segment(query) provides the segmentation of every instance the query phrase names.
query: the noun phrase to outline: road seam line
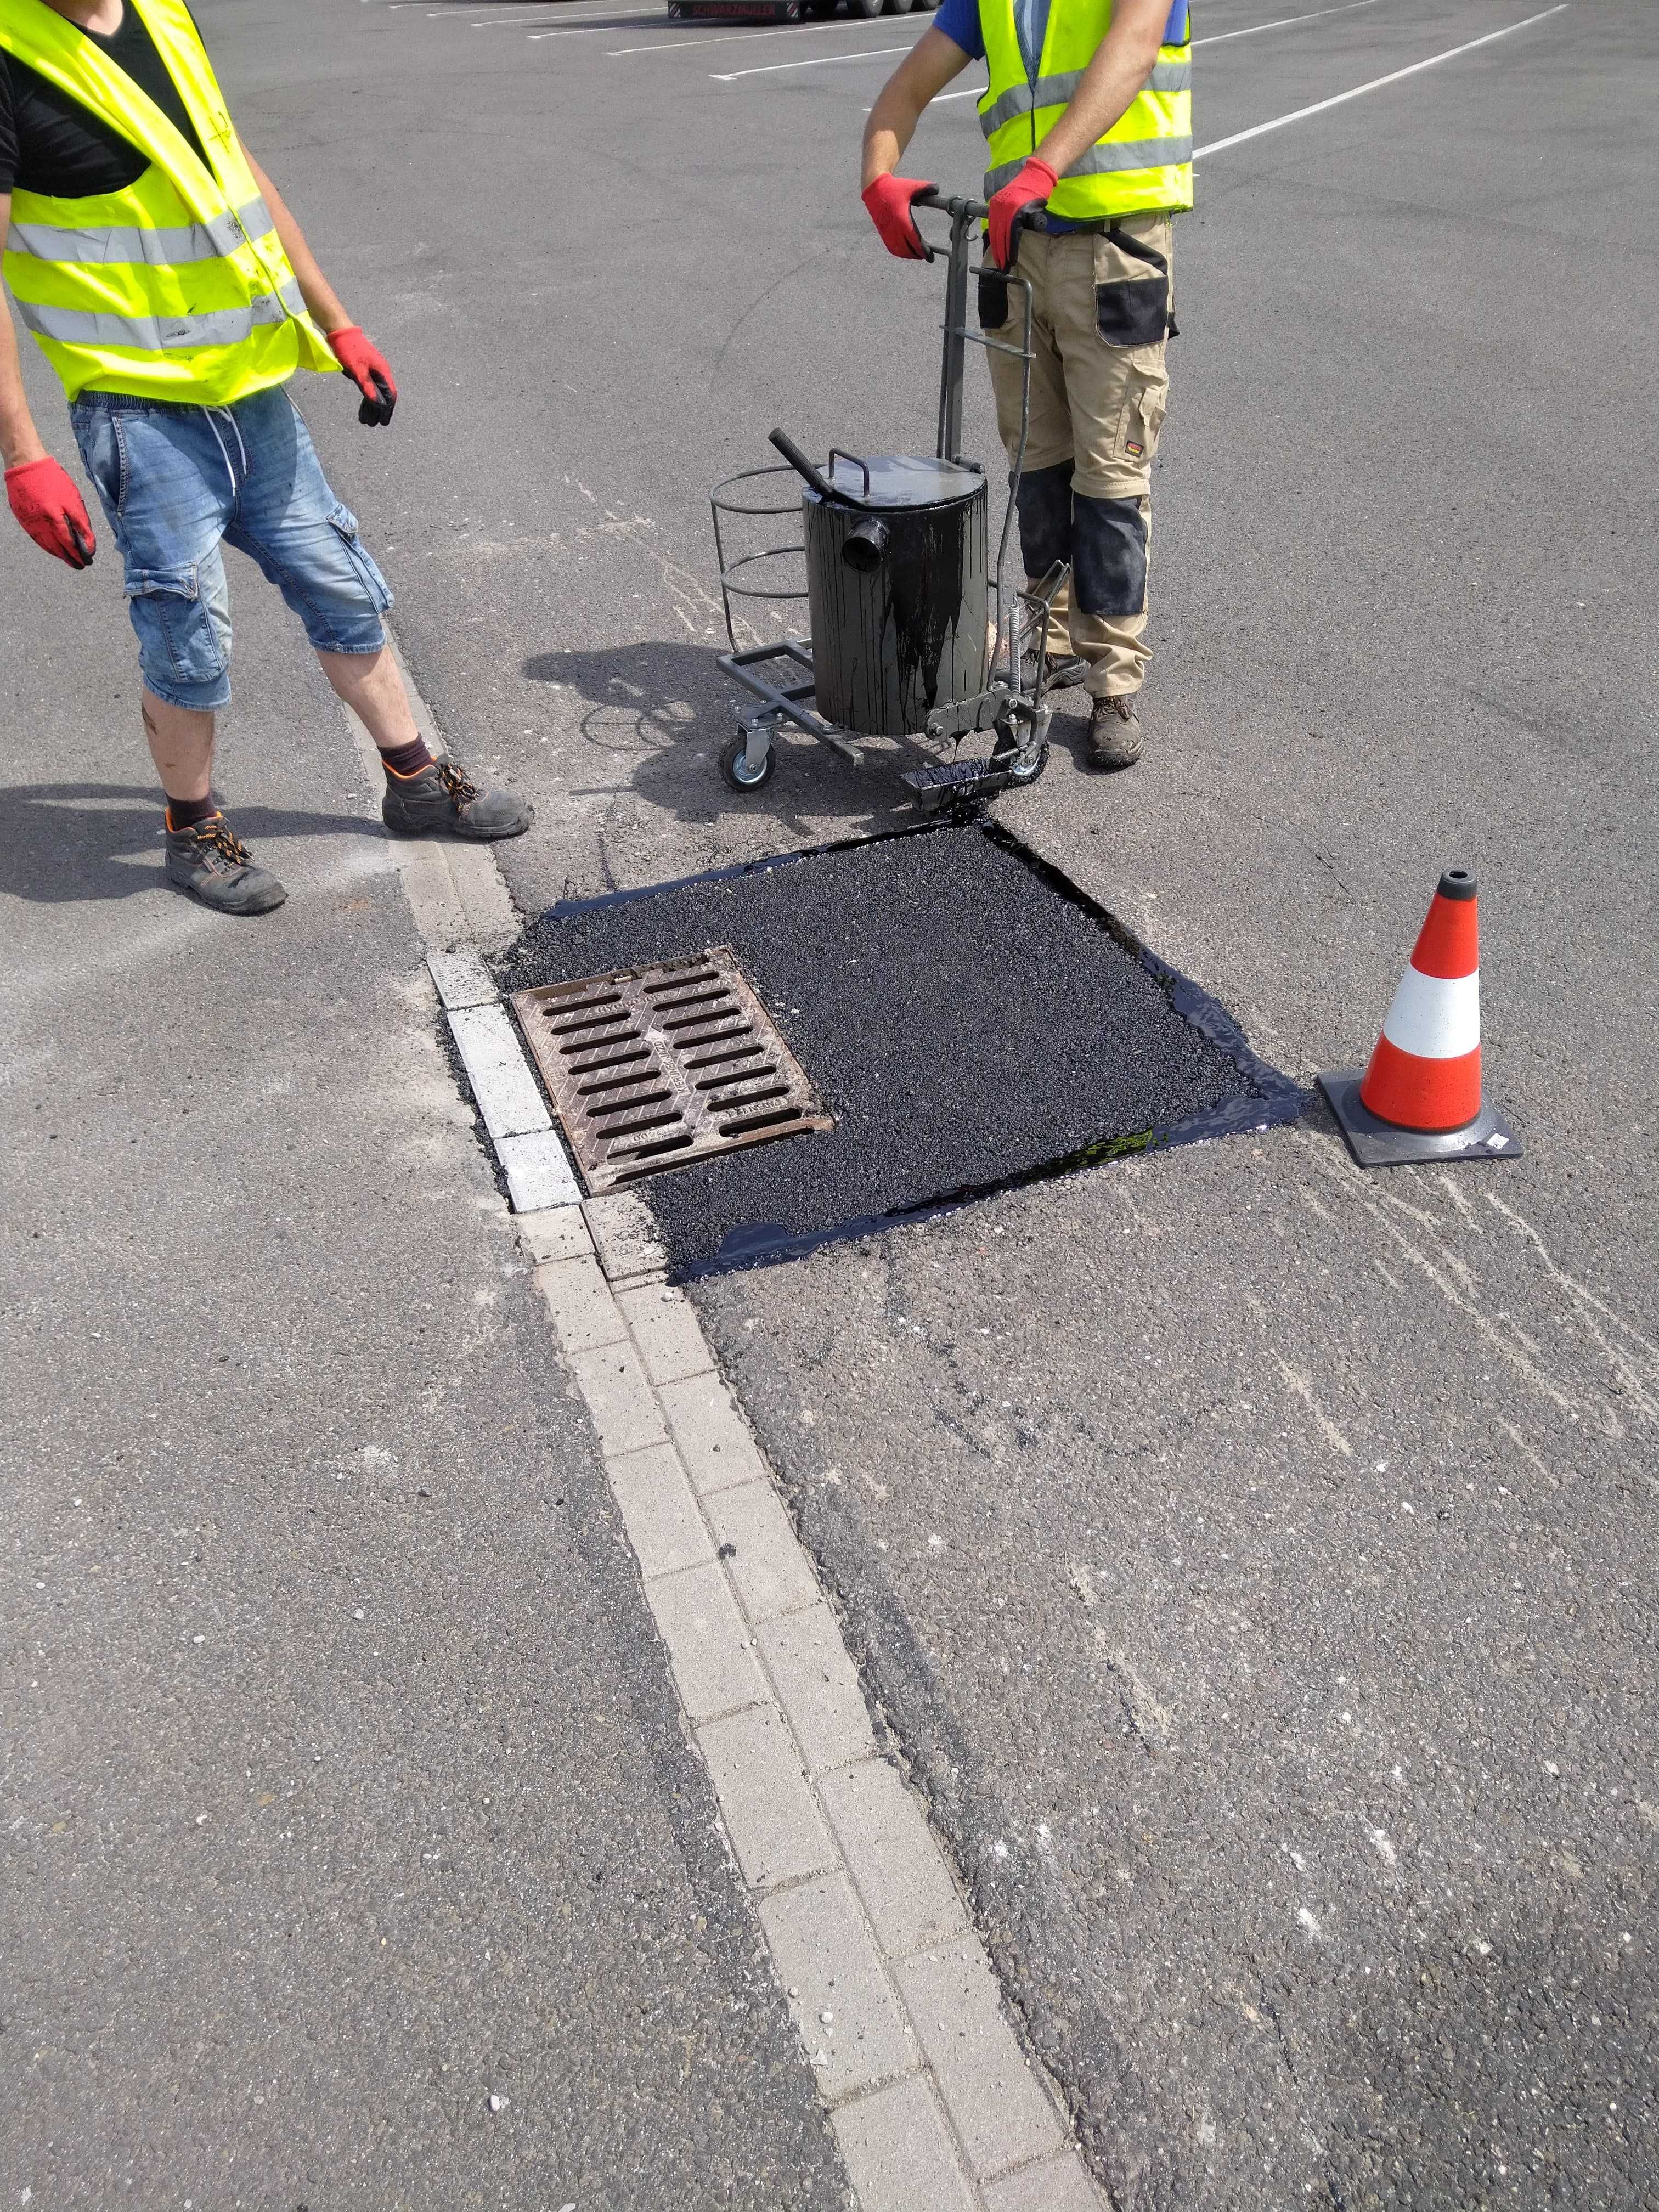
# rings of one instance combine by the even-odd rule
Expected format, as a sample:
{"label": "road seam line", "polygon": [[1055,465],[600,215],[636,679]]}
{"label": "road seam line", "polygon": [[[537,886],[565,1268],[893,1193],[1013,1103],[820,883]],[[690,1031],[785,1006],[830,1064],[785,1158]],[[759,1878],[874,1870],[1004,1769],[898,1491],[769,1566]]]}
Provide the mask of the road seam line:
{"label": "road seam line", "polygon": [[[1006,2184],[1051,2172],[1079,2205],[1103,2206],[1043,2069],[1024,2054],[950,1863],[899,1769],[881,1754],[833,1610],[775,1480],[684,1292],[669,1285],[647,1211],[622,1194],[515,1208],[512,1224],[593,1424],[607,1481],[639,1565],[644,1599],[668,1653],[686,1735],[703,1757],[729,1846],[780,1980],[863,2212],[999,2210]],[[447,1019],[507,1013],[479,955],[474,917],[496,932],[509,902],[489,849],[400,841],[392,852]],[[841,1699],[813,1698],[811,1666],[785,1667],[786,1637],[816,1618],[840,1664]],[[629,1478],[659,1467],[698,1555],[671,1567],[647,1565],[664,1534],[654,1498]],[[491,1136],[498,1158],[525,1144],[561,1141],[553,1128]],[[345,712],[364,765],[378,775],[380,758],[363,726]],[[495,894],[458,870],[454,861],[482,860],[495,878]],[[424,729],[438,727],[410,681],[410,696]],[[492,1105],[518,1088],[491,1073]],[[836,2016],[848,1993],[865,2018]]]}

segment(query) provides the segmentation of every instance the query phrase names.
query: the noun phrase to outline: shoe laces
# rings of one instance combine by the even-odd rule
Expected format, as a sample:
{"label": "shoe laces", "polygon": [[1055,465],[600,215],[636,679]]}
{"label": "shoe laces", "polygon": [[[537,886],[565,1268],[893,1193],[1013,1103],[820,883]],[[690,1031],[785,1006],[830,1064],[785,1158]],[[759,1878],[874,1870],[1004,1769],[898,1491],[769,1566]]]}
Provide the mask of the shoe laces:
{"label": "shoe laces", "polygon": [[436,763],[438,775],[458,812],[479,797],[478,789],[463,769],[450,761],[445,760]]}
{"label": "shoe laces", "polygon": [[246,866],[252,864],[252,854],[221,816],[197,827],[195,834],[198,846],[210,846],[227,864],[234,866]]}

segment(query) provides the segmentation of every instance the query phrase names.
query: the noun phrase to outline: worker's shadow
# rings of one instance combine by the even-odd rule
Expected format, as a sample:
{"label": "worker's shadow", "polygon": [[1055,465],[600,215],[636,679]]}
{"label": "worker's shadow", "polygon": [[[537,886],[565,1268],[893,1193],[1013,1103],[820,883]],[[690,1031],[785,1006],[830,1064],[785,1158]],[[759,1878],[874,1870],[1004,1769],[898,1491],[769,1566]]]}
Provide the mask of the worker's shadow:
{"label": "worker's shadow", "polygon": [[[155,788],[100,783],[64,783],[0,787],[0,895],[44,904],[115,900],[155,890],[160,879],[162,857],[161,808]],[[376,834],[374,823],[362,818],[253,805],[237,805],[232,821],[236,832],[252,846],[269,838],[348,833]]]}
{"label": "worker's shadow", "polygon": [[631,781],[639,797],[684,823],[708,825],[730,811],[771,821],[798,842],[818,842],[830,822],[837,836],[869,836],[915,818],[895,772],[901,763],[899,752],[872,745],[862,770],[803,732],[786,732],[778,746],[778,765],[769,783],[753,793],[738,793],[724,782],[718,766],[720,750],[736,733],[739,709],[757,703],[720,671],[714,645],[659,640],[589,652],[549,652],[526,659],[522,672],[532,680],[569,688],[582,702],[575,720],[582,740],[596,751],[595,787],[614,786],[618,756],[632,757]]}

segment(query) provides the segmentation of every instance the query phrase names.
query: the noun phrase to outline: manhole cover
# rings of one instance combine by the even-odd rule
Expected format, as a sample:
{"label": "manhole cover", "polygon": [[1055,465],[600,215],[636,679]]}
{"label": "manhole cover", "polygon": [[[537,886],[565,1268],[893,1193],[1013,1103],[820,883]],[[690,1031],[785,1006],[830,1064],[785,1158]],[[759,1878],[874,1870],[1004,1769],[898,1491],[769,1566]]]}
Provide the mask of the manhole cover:
{"label": "manhole cover", "polygon": [[740,969],[731,948],[722,945],[695,956],[519,992],[512,1002],[591,1191],[599,1193],[716,1154],[834,1126]]}

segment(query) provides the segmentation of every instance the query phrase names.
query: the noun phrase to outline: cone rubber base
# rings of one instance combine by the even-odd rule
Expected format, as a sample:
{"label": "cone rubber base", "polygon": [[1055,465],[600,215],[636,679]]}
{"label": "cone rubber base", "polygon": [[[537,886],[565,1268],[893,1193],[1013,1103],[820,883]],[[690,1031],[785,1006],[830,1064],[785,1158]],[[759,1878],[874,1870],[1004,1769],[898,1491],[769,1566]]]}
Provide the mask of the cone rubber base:
{"label": "cone rubber base", "polygon": [[1518,1157],[1522,1152],[1521,1141],[1506,1119],[1486,1102],[1476,1119],[1466,1127],[1438,1134],[1406,1129],[1380,1119],[1364,1106],[1358,1097],[1364,1068],[1318,1075],[1317,1080],[1334,1114],[1355,1161],[1363,1167]]}

